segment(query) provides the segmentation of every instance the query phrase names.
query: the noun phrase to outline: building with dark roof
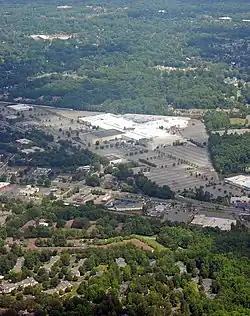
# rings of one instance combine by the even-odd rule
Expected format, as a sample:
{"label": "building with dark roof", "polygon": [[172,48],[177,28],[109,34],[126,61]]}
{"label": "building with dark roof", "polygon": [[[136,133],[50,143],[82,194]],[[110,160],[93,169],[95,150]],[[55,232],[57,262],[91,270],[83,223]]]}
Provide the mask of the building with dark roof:
{"label": "building with dark roof", "polygon": [[107,130],[97,130],[92,132],[87,135],[87,141],[93,144],[96,144],[97,142],[102,143],[106,141],[118,140],[122,138],[124,134],[125,133],[114,129],[109,129]]}

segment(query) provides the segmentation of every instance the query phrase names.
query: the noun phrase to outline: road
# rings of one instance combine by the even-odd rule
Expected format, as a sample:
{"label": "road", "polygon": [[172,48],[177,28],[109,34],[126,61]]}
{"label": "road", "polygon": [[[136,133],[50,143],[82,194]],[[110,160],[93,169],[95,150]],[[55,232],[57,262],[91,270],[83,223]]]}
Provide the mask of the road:
{"label": "road", "polygon": [[11,157],[6,160],[4,164],[0,169],[0,176],[6,172],[6,170],[5,170],[8,165],[9,161],[15,157],[15,155],[14,153]]}

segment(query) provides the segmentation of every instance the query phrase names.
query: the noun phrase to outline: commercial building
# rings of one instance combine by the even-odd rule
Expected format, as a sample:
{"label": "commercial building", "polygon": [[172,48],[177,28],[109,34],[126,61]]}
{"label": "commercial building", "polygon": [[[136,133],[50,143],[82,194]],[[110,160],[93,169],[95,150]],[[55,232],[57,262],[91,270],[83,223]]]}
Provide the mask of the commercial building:
{"label": "commercial building", "polygon": [[9,186],[11,184],[8,182],[0,182],[0,190],[3,190]]}
{"label": "commercial building", "polygon": [[163,138],[167,139],[167,137],[175,135],[180,130],[186,128],[188,124],[189,118],[185,117],[164,116],[146,115],[129,114],[121,115],[117,115],[109,113],[104,113],[106,114],[101,114],[92,116],[79,118],[79,121],[86,125],[91,126],[97,126],[102,129],[107,130],[114,129],[118,131],[123,132],[123,138],[128,139],[132,139],[137,141],[143,139],[149,139],[157,137]]}
{"label": "commercial building", "polygon": [[124,133],[118,130],[114,129],[108,129],[106,130],[100,130],[89,133],[86,137],[88,142],[92,143],[90,144],[102,143],[106,141],[118,140],[122,138],[124,134]]}
{"label": "commercial building", "polygon": [[109,210],[118,211],[116,212],[134,211],[142,211],[143,209],[143,202],[139,200],[130,198],[120,198],[112,201],[105,205]]}
{"label": "commercial building", "polygon": [[248,191],[249,189],[250,191],[250,176],[246,175],[237,175],[239,176],[235,176],[227,178],[224,179],[225,183],[227,183],[235,186]]}
{"label": "commercial building", "polygon": [[33,110],[33,106],[25,104],[15,104],[13,105],[9,105],[8,108],[18,112],[21,111],[21,112],[24,111],[28,111]]}
{"label": "commercial building", "polygon": [[227,231],[231,230],[231,224],[236,225],[236,220],[225,218],[209,217],[205,215],[195,215],[193,220],[192,220],[191,224],[200,226],[205,227],[211,227],[215,228],[217,227],[221,230]]}

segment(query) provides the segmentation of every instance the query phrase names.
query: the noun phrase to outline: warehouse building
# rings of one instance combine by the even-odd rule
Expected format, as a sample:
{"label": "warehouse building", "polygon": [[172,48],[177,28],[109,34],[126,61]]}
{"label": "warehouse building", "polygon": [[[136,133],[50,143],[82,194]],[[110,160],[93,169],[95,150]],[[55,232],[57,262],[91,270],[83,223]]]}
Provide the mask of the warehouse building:
{"label": "warehouse building", "polygon": [[225,218],[209,217],[205,215],[195,215],[193,220],[192,220],[191,224],[196,225],[203,227],[211,227],[215,228],[217,227],[221,230],[226,231],[230,231],[231,229],[232,224],[235,225],[236,225],[236,220]]}
{"label": "warehouse building", "polygon": [[224,182],[235,186],[248,191],[250,190],[250,176],[244,175],[237,175],[239,176],[228,177],[230,178],[225,178]]}
{"label": "warehouse building", "polygon": [[144,204],[143,201],[131,198],[127,198],[123,197],[124,198],[118,198],[113,200],[106,204],[106,207],[110,210],[119,212],[134,211],[142,211],[143,209]]}
{"label": "warehouse building", "polygon": [[18,112],[27,111],[33,110],[33,106],[25,104],[16,104],[12,105],[9,105],[8,108]]}
{"label": "warehouse building", "polygon": [[122,138],[124,134],[124,133],[115,129],[109,129],[105,130],[100,130],[89,133],[86,137],[88,142],[92,143],[90,144],[102,143],[106,141],[118,140]]}

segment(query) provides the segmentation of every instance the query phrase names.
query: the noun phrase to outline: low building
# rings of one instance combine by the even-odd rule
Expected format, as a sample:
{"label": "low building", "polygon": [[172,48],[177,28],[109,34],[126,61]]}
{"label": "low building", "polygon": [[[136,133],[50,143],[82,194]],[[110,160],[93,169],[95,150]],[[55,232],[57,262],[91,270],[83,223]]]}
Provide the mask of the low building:
{"label": "low building", "polygon": [[120,257],[116,259],[115,258],[116,264],[120,267],[118,268],[123,268],[127,266],[127,264],[124,258]]}
{"label": "low building", "polygon": [[249,191],[250,189],[250,176],[248,175],[237,175],[239,176],[235,176],[227,178],[224,179],[225,183],[227,183],[240,188]]}
{"label": "low building", "polygon": [[125,163],[127,162],[127,160],[119,156],[112,154],[108,154],[110,155],[106,155],[105,158],[107,158],[110,164],[111,165],[115,165]]}
{"label": "low building", "polygon": [[9,182],[0,182],[0,190],[3,190],[7,188],[10,184]]}
{"label": "low building", "polygon": [[217,227],[221,230],[227,231],[231,230],[232,224],[235,225],[236,225],[236,220],[225,218],[209,217],[205,215],[195,215],[193,220],[192,220],[191,224],[200,226],[205,227],[211,227],[215,228]]}
{"label": "low building", "polygon": [[32,277],[30,277],[16,283],[5,283],[0,285],[0,293],[3,294],[8,294],[12,292],[14,290],[20,288],[18,287],[24,288],[30,286],[34,286],[39,283]]}
{"label": "low building", "polygon": [[94,204],[97,205],[104,205],[111,201],[112,200],[112,196],[108,194],[104,194],[106,195],[101,195],[97,197],[94,201]]}
{"label": "low building", "polygon": [[17,112],[28,111],[33,110],[33,106],[25,104],[15,104],[13,105],[9,105],[8,108],[13,110]]}
{"label": "low building", "polygon": [[87,166],[79,166],[77,169],[77,171],[90,171],[91,167],[90,165],[85,165]]}
{"label": "low building", "polygon": [[136,199],[124,198],[120,198],[112,201],[105,205],[109,210],[118,211],[116,212],[134,211],[142,211],[144,205],[142,201]]}
{"label": "low building", "polygon": [[32,141],[28,139],[24,138],[20,139],[17,139],[16,142],[21,145],[30,145],[28,144],[32,143]]}
{"label": "low building", "polygon": [[48,221],[47,223],[45,219],[40,219],[38,223],[38,226],[41,226],[48,227],[49,225]]}
{"label": "low building", "polygon": [[50,289],[49,289],[45,291],[44,292],[48,294],[59,293],[60,291],[64,291],[68,288],[72,289],[71,288],[73,287],[72,283],[69,283],[71,282],[64,280],[66,281],[61,281],[57,286],[56,288]]}
{"label": "low building", "polygon": [[21,150],[21,152],[27,155],[30,154],[37,152],[44,152],[44,149],[36,146],[33,146],[33,147]]}
{"label": "low building", "polygon": [[113,129],[108,129],[106,130],[100,130],[94,131],[86,135],[86,137],[87,141],[91,143],[91,144],[102,143],[106,141],[118,140],[122,138],[124,134],[123,132]]}

